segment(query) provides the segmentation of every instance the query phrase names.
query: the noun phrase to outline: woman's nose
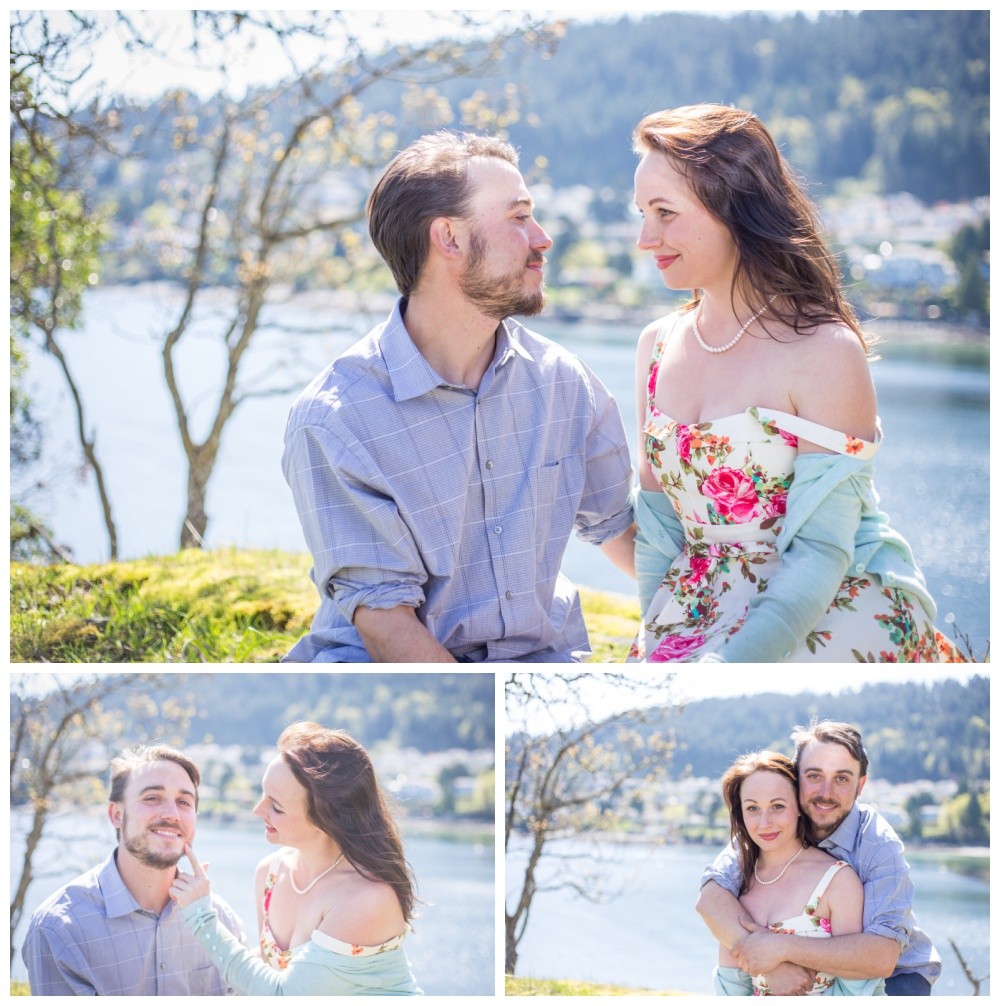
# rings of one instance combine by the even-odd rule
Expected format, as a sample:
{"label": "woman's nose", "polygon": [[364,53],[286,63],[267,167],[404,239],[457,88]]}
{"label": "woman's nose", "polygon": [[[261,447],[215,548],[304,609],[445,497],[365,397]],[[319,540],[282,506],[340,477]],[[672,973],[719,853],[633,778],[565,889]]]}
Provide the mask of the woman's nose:
{"label": "woman's nose", "polygon": [[648,250],[654,247],[659,243],[659,239],[655,237],[650,229],[646,220],[643,220],[636,244],[640,250]]}

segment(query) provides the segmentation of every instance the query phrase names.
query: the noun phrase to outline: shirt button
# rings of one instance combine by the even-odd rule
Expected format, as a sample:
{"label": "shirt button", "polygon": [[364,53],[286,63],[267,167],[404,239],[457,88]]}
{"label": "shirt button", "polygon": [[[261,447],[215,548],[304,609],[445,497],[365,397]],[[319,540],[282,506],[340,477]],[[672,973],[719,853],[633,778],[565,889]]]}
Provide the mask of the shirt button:
{"label": "shirt button", "polygon": [[512,591],[508,590],[505,594],[505,598],[509,600],[513,599],[513,595]]}
{"label": "shirt button", "polygon": [[488,460],[485,465],[486,469],[488,470],[492,470],[494,466],[493,462],[490,460]]}
{"label": "shirt button", "polygon": [[493,529],[495,534],[500,535],[502,532],[502,527],[498,525],[496,525]]}
{"label": "shirt button", "polygon": [[859,573],[863,573],[865,568],[863,563],[857,563],[855,567],[855,572],[861,574]]}

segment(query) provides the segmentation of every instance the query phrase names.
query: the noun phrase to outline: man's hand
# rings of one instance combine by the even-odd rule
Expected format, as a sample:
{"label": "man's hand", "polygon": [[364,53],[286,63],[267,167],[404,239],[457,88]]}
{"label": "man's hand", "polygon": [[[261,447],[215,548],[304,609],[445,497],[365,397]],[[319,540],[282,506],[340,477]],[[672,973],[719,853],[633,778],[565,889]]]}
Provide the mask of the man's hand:
{"label": "man's hand", "polygon": [[775,996],[805,995],[813,988],[816,973],[789,962],[785,962],[778,966],[775,970],[764,975],[766,981],[769,994]]}
{"label": "man's hand", "polygon": [[731,948],[740,968],[752,976],[764,975],[771,995],[802,995],[812,988],[815,978],[815,972],[781,959],[781,944],[772,942],[783,938],[778,934],[774,934],[744,915],[740,919],[741,924],[748,934]]}
{"label": "man's hand", "polygon": [[741,969],[752,975],[771,972],[785,961],[781,946],[781,935],[773,933],[749,920],[741,917],[741,923],[749,934],[736,943],[731,949]]}

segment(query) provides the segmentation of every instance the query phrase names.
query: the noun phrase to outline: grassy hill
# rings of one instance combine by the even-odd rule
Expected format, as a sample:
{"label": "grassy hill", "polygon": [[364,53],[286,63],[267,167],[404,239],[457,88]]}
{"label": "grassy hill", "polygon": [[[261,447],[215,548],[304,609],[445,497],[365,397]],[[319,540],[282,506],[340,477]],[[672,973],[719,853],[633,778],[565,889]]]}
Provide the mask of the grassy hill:
{"label": "grassy hill", "polygon": [[[317,606],[316,592],[309,578],[310,557],[273,551],[189,550],[174,555],[107,564],[40,566],[10,563],[11,662],[276,662],[307,629]],[[580,590],[596,662],[622,661],[638,628],[637,603],[617,595]]]}

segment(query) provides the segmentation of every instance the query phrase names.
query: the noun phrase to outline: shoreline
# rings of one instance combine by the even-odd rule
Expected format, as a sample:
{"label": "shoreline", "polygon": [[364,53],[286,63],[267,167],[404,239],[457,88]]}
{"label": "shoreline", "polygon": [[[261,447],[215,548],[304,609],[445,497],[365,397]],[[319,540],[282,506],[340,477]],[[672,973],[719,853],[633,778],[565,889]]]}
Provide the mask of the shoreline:
{"label": "shoreline", "polygon": [[[989,351],[991,326],[975,326],[958,322],[886,317],[862,321],[862,327],[873,336],[874,347],[946,348],[973,347]],[[627,325],[627,336],[620,341],[631,344],[639,331],[654,318],[677,309],[682,299],[666,302],[657,299],[658,291],[649,291],[649,302],[641,307],[629,306],[597,299],[569,309],[552,302],[537,318],[536,324],[552,323],[562,325]],[[267,307],[273,309],[284,307],[306,310],[311,313],[327,311],[381,317],[392,309],[398,295],[390,291],[356,291],[349,289],[314,289],[295,291],[290,287],[274,286]],[[96,286],[93,291],[112,295],[118,290],[149,296],[168,298],[183,295],[183,286],[164,280],[145,280],[135,283],[114,283]],[[209,303],[225,301],[234,292],[226,286],[204,289],[202,296]]]}

